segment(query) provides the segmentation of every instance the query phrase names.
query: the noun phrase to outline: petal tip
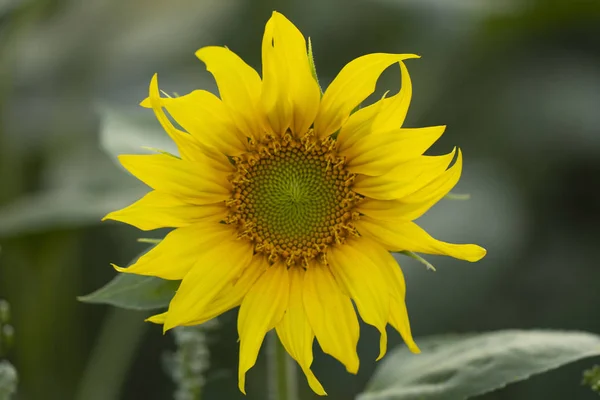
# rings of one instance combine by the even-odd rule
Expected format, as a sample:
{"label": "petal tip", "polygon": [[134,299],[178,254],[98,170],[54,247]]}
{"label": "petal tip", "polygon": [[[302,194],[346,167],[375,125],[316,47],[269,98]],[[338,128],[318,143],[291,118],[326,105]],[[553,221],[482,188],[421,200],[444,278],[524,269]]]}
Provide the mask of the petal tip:
{"label": "petal tip", "polygon": [[168,315],[163,324],[163,335],[167,333],[170,330],[176,327],[178,325],[169,320]]}
{"label": "petal tip", "polygon": [[127,272],[127,268],[120,267],[113,263],[109,264],[118,272],[121,272],[125,273]]}
{"label": "petal tip", "polygon": [[406,345],[411,353],[416,354],[420,354],[421,352],[420,348],[419,348],[415,342],[411,340],[410,342],[405,342]]}
{"label": "petal tip", "polygon": [[467,261],[472,262],[476,262],[480,260],[485,257],[487,253],[486,249],[482,247],[477,245],[473,245],[473,249],[472,254],[467,260]]}
{"label": "petal tip", "polygon": [[[244,376],[240,375],[238,378],[238,388],[242,394],[246,395],[245,384],[245,376]],[[245,373],[243,374],[245,375]]]}
{"label": "petal tip", "polygon": [[140,106],[144,108],[151,108],[150,98],[148,97],[147,97],[139,103]]}
{"label": "petal tip", "polygon": [[378,356],[375,361],[380,361],[385,355],[387,351],[387,333],[384,327],[381,332],[380,343],[380,352]]}
{"label": "petal tip", "polygon": [[165,313],[157,314],[153,315],[149,317],[144,320],[146,322],[150,322],[156,324],[164,324],[165,320],[167,316],[167,312],[163,312]]}
{"label": "petal tip", "polygon": [[356,356],[352,361],[352,363],[347,365],[346,366],[346,371],[351,374],[355,375],[358,373],[360,362],[358,356]]}

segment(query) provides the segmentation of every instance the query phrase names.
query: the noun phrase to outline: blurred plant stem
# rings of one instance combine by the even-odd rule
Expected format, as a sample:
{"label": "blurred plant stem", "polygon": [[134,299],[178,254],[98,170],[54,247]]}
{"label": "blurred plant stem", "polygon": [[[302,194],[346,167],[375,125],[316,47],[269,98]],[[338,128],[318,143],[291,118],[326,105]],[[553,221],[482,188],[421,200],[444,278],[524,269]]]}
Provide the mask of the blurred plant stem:
{"label": "blurred plant stem", "polygon": [[297,380],[296,365],[294,361],[287,353],[280,341],[274,329],[268,335],[267,341],[268,371],[268,400],[298,400]]}
{"label": "blurred plant stem", "polygon": [[218,325],[217,319],[206,322],[200,325],[187,327],[176,327],[173,332],[177,349],[174,353],[168,354],[165,358],[166,369],[177,386],[177,389],[174,396],[175,400],[200,400],[202,397],[202,389],[205,383],[204,373],[210,368],[209,352],[206,335],[208,330],[212,329]]}
{"label": "blurred plant stem", "polygon": [[106,316],[90,358],[83,374],[76,398],[80,400],[111,400],[120,398],[120,391],[124,381],[127,376],[127,372],[134,360],[137,350],[148,324],[144,322],[144,316],[137,312],[116,308],[111,308]]}

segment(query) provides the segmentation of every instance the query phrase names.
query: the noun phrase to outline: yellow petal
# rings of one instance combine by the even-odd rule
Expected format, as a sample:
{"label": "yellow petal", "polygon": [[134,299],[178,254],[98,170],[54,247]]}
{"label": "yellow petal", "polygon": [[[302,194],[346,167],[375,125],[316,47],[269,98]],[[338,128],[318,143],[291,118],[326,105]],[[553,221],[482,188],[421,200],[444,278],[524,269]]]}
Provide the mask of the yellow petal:
{"label": "yellow petal", "polygon": [[420,352],[412,336],[405,302],[406,288],[406,283],[401,269],[393,256],[386,250],[378,244],[366,238],[360,239],[368,242],[368,246],[373,250],[368,253],[370,257],[379,268],[387,282],[390,296],[390,311],[389,322],[400,334],[410,350],[415,353]]}
{"label": "yellow petal", "polygon": [[178,123],[197,140],[215,148],[225,154],[232,155],[237,155],[246,150],[247,139],[245,135],[238,130],[223,102],[217,97],[211,93],[203,90],[196,90],[182,97],[170,98],[162,98],[161,103]]}
{"label": "yellow petal", "polygon": [[409,221],[420,217],[447,194],[456,184],[460,177],[462,166],[462,156],[460,151],[456,162],[451,168],[419,190],[404,197],[400,200],[386,201],[368,199],[364,201],[357,207],[358,211],[375,219],[392,220],[402,220]]}
{"label": "yellow petal", "polygon": [[262,46],[263,69],[262,104],[273,129],[275,133],[282,134],[289,128],[298,137],[306,133],[313,122],[319,107],[320,97],[320,90],[311,72],[307,54],[307,45],[302,33],[286,18],[278,12],[273,12],[272,16],[266,25]]}
{"label": "yellow petal", "polygon": [[359,337],[359,323],[353,306],[349,297],[343,294],[328,267],[313,263],[306,271],[304,282],[304,305],[307,316],[323,352],[332,356],[345,365],[348,372],[356,374],[359,368],[359,360],[356,349]]}
{"label": "yellow petal", "polygon": [[239,240],[227,240],[212,244],[211,248],[198,249],[196,261],[191,269],[185,276],[179,288],[170,303],[166,320],[163,327],[164,331],[180,325],[187,324],[198,319],[204,313],[206,308],[225,287],[251,262],[253,250],[250,242]]}
{"label": "yellow petal", "polygon": [[455,149],[450,153],[443,156],[422,156],[399,165],[390,171],[379,176],[358,175],[353,184],[353,190],[358,193],[371,198],[382,200],[390,200],[404,197],[421,189],[437,178],[442,175],[454,157]]}
{"label": "yellow petal", "polygon": [[207,168],[213,169],[217,171],[223,172],[229,174],[235,171],[235,167],[224,153],[219,151],[214,147],[198,142],[197,143],[198,148],[201,153],[201,156],[196,156],[194,161],[196,161],[200,164]]}
{"label": "yellow petal", "polygon": [[380,111],[384,103],[382,99],[372,105],[362,108],[351,115],[341,128],[336,140],[338,151],[342,153],[355,144],[361,138],[371,133],[373,124],[377,115]]}
{"label": "yellow petal", "polygon": [[220,202],[228,199],[231,195],[229,182],[225,173],[212,170],[204,165],[184,160],[165,154],[154,154],[150,155],[119,155],[119,160],[125,169],[152,188],[158,191],[185,198],[186,201],[196,204],[207,204]]}
{"label": "yellow petal", "polygon": [[392,297],[390,300],[390,324],[396,329],[411,352],[416,354],[420,353],[420,349],[415,342],[412,336],[408,315],[405,302]]}
{"label": "yellow petal", "polygon": [[[268,265],[263,257],[258,256],[254,256],[252,260],[242,273],[240,277],[229,282],[221,292],[217,295],[213,301],[208,304],[201,314],[197,316],[192,320],[180,325],[187,326],[198,325],[210,320],[241,304],[244,297],[252,286],[265,270]],[[164,324],[168,312],[155,315],[146,320],[158,324]]]}
{"label": "yellow petal", "polygon": [[366,198],[356,207],[358,212],[374,219],[409,221],[412,219],[407,218],[401,213],[397,211],[399,209],[407,205],[399,200],[379,200]]}
{"label": "yellow petal", "polygon": [[240,350],[238,383],[240,391],[245,394],[245,376],[247,371],[254,366],[265,335],[280,322],[288,305],[289,291],[289,277],[287,267],[281,264],[275,264],[267,269],[263,275],[257,280],[244,299],[240,308],[238,319],[238,332],[240,339]]}
{"label": "yellow petal", "polygon": [[282,319],[276,327],[277,333],[283,345],[287,351],[299,364],[306,376],[309,384],[313,391],[319,395],[327,395],[322,386],[310,368],[313,360],[313,356],[312,347],[314,339],[314,334],[306,315],[303,302],[304,279],[305,271],[299,267],[293,267],[289,269],[290,284],[289,301],[287,309]]}
{"label": "yellow petal", "polygon": [[341,153],[347,159],[347,169],[351,172],[375,176],[384,174],[401,163],[421,156],[444,132],[446,126],[436,126],[436,127],[401,129],[384,133],[369,135],[360,139],[352,147]]}
{"label": "yellow petal", "polygon": [[215,79],[223,102],[229,110],[239,130],[249,137],[260,138],[264,133],[264,114],[260,106],[261,86],[261,80],[256,71],[230,50],[224,47],[209,46],[196,51],[196,56],[205,63],[208,71],[212,73]]}
{"label": "yellow petal", "polygon": [[149,87],[149,102],[158,120],[163,128],[177,145],[181,157],[186,160],[195,160],[197,155],[199,154],[195,140],[190,135],[175,128],[162,109],[160,95],[158,85],[157,74],[154,74]]}
{"label": "yellow petal", "polygon": [[360,239],[364,244],[363,246],[370,250],[366,254],[373,262],[380,271],[387,283],[387,288],[391,296],[395,297],[400,300],[404,301],[406,293],[406,287],[404,278],[400,268],[394,257],[381,245],[375,241],[366,237]]}
{"label": "yellow petal", "polygon": [[163,312],[163,313],[153,315],[145,320],[147,322],[151,322],[157,324],[164,324],[165,319],[166,321],[167,312]]}
{"label": "yellow petal", "polygon": [[384,106],[375,119],[372,129],[374,133],[386,132],[400,128],[404,122],[408,111],[412,95],[412,83],[407,69],[404,63],[400,61],[401,81],[401,88],[398,94],[384,101]]}
{"label": "yellow petal", "polygon": [[292,123],[293,106],[291,98],[287,94],[289,77],[289,73],[283,51],[283,44],[279,43],[278,47],[275,47],[274,37],[275,23],[273,16],[266,24],[262,44],[262,58],[263,80],[261,98],[261,104],[264,110],[268,120],[274,132],[280,135],[286,132]]}
{"label": "yellow petal", "polygon": [[385,355],[387,347],[387,340],[386,327],[389,316],[389,302],[388,283],[375,263],[366,255],[373,250],[368,247],[368,242],[357,239],[350,239],[345,244],[332,247],[328,253],[328,260],[336,280],[345,286],[354,301],[363,320],[378,329],[381,335],[379,360]]}
{"label": "yellow petal", "polygon": [[323,139],[338,130],[347,119],[353,109],[374,92],[377,80],[383,71],[391,65],[406,59],[420,57],[412,54],[391,54],[378,53],[362,56],[352,61],[343,68],[324,93],[314,126],[318,136]]}
{"label": "yellow petal", "polygon": [[462,153],[459,149],[457,159],[453,166],[438,177],[427,184],[426,186],[419,190],[402,197],[402,201],[409,203],[418,203],[431,202],[433,199],[436,202],[446,195],[456,184],[460,178],[462,170]]}
{"label": "yellow petal", "polygon": [[453,244],[440,241],[435,239],[413,222],[403,221],[393,221],[375,220],[366,216],[355,222],[356,227],[362,235],[366,235],[379,242],[390,251],[401,251],[405,250],[419,253],[445,255],[472,262],[478,261],[485,256],[486,250],[479,246],[472,244]]}
{"label": "yellow petal", "polygon": [[224,203],[219,203],[204,205],[202,206],[185,202],[181,199],[170,194],[156,191],[151,191],[139,200],[128,207],[110,213],[103,218],[103,221],[108,219],[123,222],[131,225],[143,230],[150,230],[167,227],[177,228],[187,226],[204,220],[215,222],[224,219],[228,212],[228,209]]}
{"label": "yellow petal", "polygon": [[182,279],[189,271],[202,253],[211,248],[216,244],[225,240],[233,241],[236,233],[232,227],[214,222],[207,222],[176,229],[171,232],[157,245],[141,257],[132,265],[127,268],[114,267],[120,272],[140,274],[174,280]]}

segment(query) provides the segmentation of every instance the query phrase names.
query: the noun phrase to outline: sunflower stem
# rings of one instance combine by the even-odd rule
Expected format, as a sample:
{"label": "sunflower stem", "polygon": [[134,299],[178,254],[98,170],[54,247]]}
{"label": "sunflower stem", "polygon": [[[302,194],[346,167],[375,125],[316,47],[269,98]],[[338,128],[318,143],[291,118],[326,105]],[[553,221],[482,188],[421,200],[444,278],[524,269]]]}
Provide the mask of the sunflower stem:
{"label": "sunflower stem", "polygon": [[287,353],[280,341],[274,329],[268,335],[268,346],[267,350],[268,360],[268,400],[298,400],[297,387],[297,378],[296,365],[293,359]]}

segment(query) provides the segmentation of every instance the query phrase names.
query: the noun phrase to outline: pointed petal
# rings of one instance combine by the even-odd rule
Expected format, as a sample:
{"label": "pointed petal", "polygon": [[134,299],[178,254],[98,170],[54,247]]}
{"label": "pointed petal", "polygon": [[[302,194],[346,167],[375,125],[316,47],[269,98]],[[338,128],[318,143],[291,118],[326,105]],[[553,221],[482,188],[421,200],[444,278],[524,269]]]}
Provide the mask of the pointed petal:
{"label": "pointed petal", "polygon": [[442,175],[454,157],[455,149],[451,153],[441,156],[422,156],[399,165],[390,171],[379,176],[358,175],[353,184],[353,190],[358,193],[373,199],[388,200],[402,198],[421,189],[437,178]]}
{"label": "pointed petal", "polygon": [[162,127],[176,144],[182,158],[186,160],[195,160],[198,154],[202,155],[198,150],[194,139],[187,133],[175,128],[162,109],[160,95],[158,87],[158,81],[157,74],[154,74],[149,87],[149,103]]}
{"label": "pointed petal", "polygon": [[164,279],[175,280],[181,279],[187,274],[203,252],[211,248],[216,244],[225,241],[233,242],[236,232],[229,226],[213,222],[207,222],[176,229],[171,232],[157,245],[141,257],[133,264],[126,268],[114,267],[120,272],[159,277]]}
{"label": "pointed petal", "polygon": [[167,312],[163,312],[163,313],[153,315],[145,320],[147,322],[151,322],[157,324],[164,324],[165,319],[166,321]]}
{"label": "pointed petal", "polygon": [[168,99],[160,98],[157,83],[151,87],[152,95],[140,103],[141,107],[152,108],[161,124],[171,137],[177,137],[183,144],[179,148],[180,154],[184,160],[193,161],[222,172],[233,172],[234,168],[225,154],[215,149],[215,148],[200,141],[195,140],[193,136],[174,127],[174,126],[166,115],[162,108]]}
{"label": "pointed petal", "polygon": [[352,61],[343,68],[324,93],[314,126],[318,136],[322,138],[329,136],[339,129],[348,118],[351,112],[355,108],[375,90],[376,82],[383,71],[391,65],[406,59],[420,57],[412,54],[391,54],[378,53],[362,56]]}
{"label": "pointed petal", "polygon": [[196,51],[196,56],[205,63],[208,71],[212,73],[215,79],[223,102],[229,110],[239,130],[248,136],[256,138],[262,137],[264,133],[264,114],[260,106],[261,82],[259,75],[235,53],[224,47],[209,46]]}
{"label": "pointed petal", "polygon": [[120,210],[112,212],[104,217],[103,221],[109,219],[126,223],[145,231],[161,228],[170,227],[177,228],[187,226],[204,220],[214,222],[221,220],[227,215],[228,209],[224,203],[218,203],[205,205],[201,206],[184,202],[183,200],[170,194],[156,191],[151,191],[139,200],[131,205]]}
{"label": "pointed petal", "polygon": [[356,227],[362,235],[366,235],[379,242],[390,251],[401,251],[406,250],[419,253],[445,255],[472,262],[478,261],[485,256],[486,250],[479,246],[472,244],[453,244],[440,241],[435,239],[413,222],[401,221],[391,221],[375,220],[366,216],[355,222]]}
{"label": "pointed petal", "polygon": [[392,297],[390,299],[390,317],[389,321],[392,326],[401,336],[403,340],[411,352],[416,354],[420,353],[420,349],[415,342],[412,336],[408,315],[405,302]]}
{"label": "pointed petal", "polygon": [[245,394],[245,374],[255,363],[265,335],[270,330],[277,325],[283,316],[288,304],[289,292],[289,277],[287,268],[280,263],[269,267],[265,272],[256,282],[243,300],[238,317],[238,331],[240,339],[240,353],[238,383],[240,391]]}
{"label": "pointed petal", "polygon": [[446,126],[437,126],[437,127],[401,129],[385,133],[369,135],[360,139],[356,144],[342,153],[347,158],[347,168],[350,172],[376,176],[384,174],[401,163],[421,156],[444,132]]}
{"label": "pointed petal", "polygon": [[404,276],[400,267],[393,256],[379,244],[367,238],[362,238],[361,240],[367,241],[369,246],[372,250],[369,254],[374,262],[379,268],[382,274],[387,282],[390,296],[390,311],[389,322],[400,334],[410,350],[415,353],[420,352],[412,336],[407,311],[405,303],[406,287]]}
{"label": "pointed petal", "polygon": [[119,160],[125,169],[152,188],[158,191],[185,198],[185,200],[194,204],[207,204],[220,202],[228,199],[231,195],[229,182],[225,173],[212,170],[204,165],[184,160],[165,154],[154,154],[150,155],[119,155]]}
{"label": "pointed petal", "polygon": [[406,196],[399,200],[385,201],[368,199],[364,201],[357,207],[358,211],[366,215],[375,219],[390,220],[401,220],[410,221],[419,218],[446,195],[456,184],[460,177],[462,166],[462,156],[460,151],[455,164],[441,175],[422,188]]}
{"label": "pointed petal", "polygon": [[306,271],[304,282],[304,305],[307,316],[323,352],[332,356],[345,365],[348,372],[357,374],[359,366],[359,358],[356,350],[359,337],[359,323],[353,306],[349,297],[343,294],[328,267],[318,264],[312,264]]}
{"label": "pointed petal", "polygon": [[213,147],[197,141],[198,148],[202,154],[201,153],[201,157],[196,156],[195,161],[202,165],[206,168],[210,168],[223,173],[229,174],[235,171],[235,168],[228,158],[224,153],[219,151]]}
{"label": "pointed petal", "polygon": [[[266,269],[268,264],[264,258],[259,256],[254,256],[249,265],[245,268],[240,277],[229,282],[215,298],[214,300],[207,305],[203,312],[192,320],[181,324],[183,326],[189,326],[198,325],[208,321],[222,314],[231,309],[240,305],[245,295],[256,281]],[[164,324],[168,312],[155,315],[146,320],[158,324]]]}
{"label": "pointed petal", "polygon": [[377,115],[380,111],[384,103],[383,99],[375,103],[360,109],[351,115],[341,128],[336,140],[339,152],[342,153],[355,144],[360,139],[371,133],[373,124]]}
{"label": "pointed petal", "polygon": [[355,303],[363,320],[378,329],[381,335],[379,360],[385,355],[387,347],[387,338],[386,327],[389,315],[389,301],[388,284],[377,265],[367,255],[374,250],[368,247],[369,242],[358,239],[350,239],[345,244],[332,247],[328,253],[328,260],[336,280],[345,286]]}
{"label": "pointed petal", "polygon": [[189,323],[196,320],[204,313],[206,308],[225,287],[251,262],[253,251],[250,242],[243,240],[226,240],[213,244],[210,248],[199,249],[195,263],[191,269],[185,276],[179,288],[170,303],[166,320],[163,327],[165,331],[177,326]]}
{"label": "pointed petal", "polygon": [[419,190],[411,193],[401,198],[403,202],[412,203],[431,203],[431,201],[437,202],[449,192],[456,184],[459,181],[462,170],[462,153],[459,149],[457,159],[453,166],[451,167],[435,179],[431,181],[425,186]]}
{"label": "pointed petal", "polygon": [[313,360],[313,354],[312,347],[314,339],[314,334],[306,315],[304,308],[303,301],[304,277],[305,273],[304,269],[297,267],[293,267],[289,269],[290,285],[289,301],[287,309],[282,319],[276,327],[277,333],[282,343],[287,351],[299,364],[306,376],[309,384],[313,391],[319,395],[326,395],[326,393],[310,368]]}
{"label": "pointed petal", "polygon": [[403,62],[399,62],[401,74],[401,88],[398,94],[388,99],[385,99],[385,104],[381,111],[377,116],[373,125],[373,133],[386,132],[400,128],[403,124],[407,114],[412,95],[412,83],[407,68]]}
{"label": "pointed petal", "polygon": [[298,137],[306,133],[313,122],[318,110],[320,101],[320,90],[311,72],[307,54],[307,45],[302,33],[286,18],[278,12],[274,12],[265,28],[262,47],[263,71],[262,104],[275,133],[282,134],[289,128]]}
{"label": "pointed petal", "polygon": [[245,135],[238,130],[226,107],[220,99],[211,93],[203,90],[196,90],[182,97],[170,98],[162,98],[161,103],[178,123],[197,140],[215,148],[225,154],[232,155],[237,155],[246,150],[247,139]]}

